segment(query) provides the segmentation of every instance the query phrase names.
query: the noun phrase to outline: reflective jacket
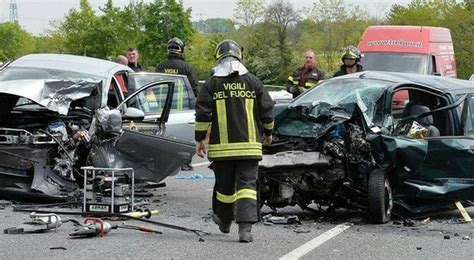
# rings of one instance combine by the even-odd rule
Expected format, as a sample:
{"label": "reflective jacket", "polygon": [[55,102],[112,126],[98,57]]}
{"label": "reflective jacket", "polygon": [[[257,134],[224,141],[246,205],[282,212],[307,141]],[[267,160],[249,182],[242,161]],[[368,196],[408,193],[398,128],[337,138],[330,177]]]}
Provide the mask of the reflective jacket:
{"label": "reflective jacket", "polygon": [[187,76],[193,90],[195,96],[197,96],[198,89],[197,88],[198,80],[197,82],[197,77],[191,65],[185,62],[183,58],[175,55],[169,55],[167,60],[157,65],[156,72],[164,73],[169,74],[174,74],[183,75]]}
{"label": "reflective jacket", "polygon": [[293,87],[303,87],[308,89],[313,87],[321,80],[325,79],[325,72],[317,67],[311,67],[307,68],[303,66],[298,68],[294,71],[293,71],[292,75],[288,77],[288,81],[287,88],[288,92],[295,94],[300,94],[299,92],[295,93],[298,90]]}
{"label": "reflective jacket", "polygon": [[201,141],[205,139],[208,128],[211,129],[210,136],[208,156],[210,160],[256,159],[261,159],[262,151],[262,134],[271,135],[273,128],[273,119],[272,114],[273,102],[267,91],[259,79],[250,73],[243,75],[236,73],[225,77],[211,77],[206,81],[197,98],[196,107],[195,137],[196,141]]}

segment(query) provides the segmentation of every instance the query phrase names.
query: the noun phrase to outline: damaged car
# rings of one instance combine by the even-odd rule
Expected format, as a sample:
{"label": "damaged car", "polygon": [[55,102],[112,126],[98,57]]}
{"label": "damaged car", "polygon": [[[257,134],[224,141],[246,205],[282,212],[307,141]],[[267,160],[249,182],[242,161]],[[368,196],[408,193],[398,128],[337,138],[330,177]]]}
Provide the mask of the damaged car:
{"label": "damaged car", "polygon": [[[166,125],[172,106],[176,80],[171,76],[141,85],[134,77],[134,73],[130,68],[113,62],[80,56],[53,54],[36,54],[25,56],[7,65],[0,72],[0,193],[3,198],[21,200],[61,200],[69,198],[77,192],[82,179],[81,166],[91,166],[104,168],[134,168],[137,181],[149,181],[158,182],[180,170],[181,165],[194,155],[194,147],[192,143],[165,137]],[[145,121],[145,114],[151,111],[156,115],[153,120]],[[150,94],[155,93],[160,98],[150,99]],[[146,123],[144,128],[135,127]]]}
{"label": "damaged car", "polygon": [[[340,208],[364,210],[372,223],[387,223],[392,215],[411,217],[450,208],[458,201],[469,204],[474,198],[474,83],[470,81],[431,76],[368,71],[327,80],[302,95],[286,106],[276,107],[274,142],[264,148],[264,155],[259,167],[259,191],[261,204],[274,208],[297,205],[304,209],[318,212]],[[402,106],[395,105],[393,97],[402,91],[408,93],[408,102]]]}

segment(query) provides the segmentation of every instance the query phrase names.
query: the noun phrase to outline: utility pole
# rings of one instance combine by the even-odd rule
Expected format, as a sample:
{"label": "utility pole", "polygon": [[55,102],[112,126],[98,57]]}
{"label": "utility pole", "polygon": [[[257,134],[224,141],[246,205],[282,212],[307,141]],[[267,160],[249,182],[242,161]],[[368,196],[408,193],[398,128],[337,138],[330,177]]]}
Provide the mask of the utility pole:
{"label": "utility pole", "polygon": [[14,22],[18,21],[18,13],[16,0],[10,0],[9,10],[10,8],[9,18],[10,22]]}

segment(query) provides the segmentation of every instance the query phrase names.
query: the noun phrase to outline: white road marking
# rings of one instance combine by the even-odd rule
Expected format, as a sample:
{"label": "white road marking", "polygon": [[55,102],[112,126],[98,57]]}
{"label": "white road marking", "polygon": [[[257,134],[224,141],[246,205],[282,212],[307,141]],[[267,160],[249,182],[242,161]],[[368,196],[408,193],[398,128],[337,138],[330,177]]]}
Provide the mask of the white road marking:
{"label": "white road marking", "polygon": [[190,165],[193,167],[206,166],[210,164],[212,162],[207,161],[207,162],[198,163],[192,164]]}
{"label": "white road marking", "polygon": [[327,231],[311,240],[299,247],[287,254],[278,259],[283,260],[289,260],[298,259],[320,246],[334,237],[343,232],[352,226],[352,223],[343,223]]}

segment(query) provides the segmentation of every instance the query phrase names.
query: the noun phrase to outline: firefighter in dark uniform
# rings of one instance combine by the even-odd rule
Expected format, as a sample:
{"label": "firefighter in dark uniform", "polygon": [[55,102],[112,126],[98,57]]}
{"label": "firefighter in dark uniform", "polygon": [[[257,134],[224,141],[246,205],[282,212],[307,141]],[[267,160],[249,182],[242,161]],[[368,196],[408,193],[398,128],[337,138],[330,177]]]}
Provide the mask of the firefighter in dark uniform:
{"label": "firefighter in dark uniform", "polygon": [[363,67],[359,64],[361,60],[361,54],[359,50],[355,47],[353,46],[349,46],[344,49],[344,50],[342,54],[341,59],[343,63],[340,68],[340,70],[336,72],[332,77],[336,77],[359,72],[363,71]]}
{"label": "firefighter in dark uniform", "polygon": [[156,72],[171,74],[186,75],[192,87],[195,96],[197,96],[198,89],[197,88],[197,84],[198,84],[196,75],[191,65],[185,62],[183,55],[185,46],[184,42],[178,38],[173,38],[168,41],[167,51],[168,55],[167,60],[157,65]]}
{"label": "firefighter in dark uniform", "polygon": [[319,81],[324,79],[326,73],[322,70],[317,67],[315,53],[312,49],[305,52],[305,62],[303,66],[296,69],[288,79],[287,87],[287,91],[293,94],[293,99],[299,95],[308,89],[314,87]]}
{"label": "firefighter in dark uniform", "polygon": [[213,70],[213,74],[205,83],[198,95],[196,106],[196,123],[195,127],[196,153],[203,158],[205,151],[205,143],[206,133],[210,127],[210,135],[208,157],[212,163],[216,178],[213,197],[213,219],[222,233],[229,233],[234,216],[239,228],[239,242],[252,242],[251,226],[258,221],[257,197],[256,184],[257,178],[258,162],[262,157],[262,142],[269,145],[272,140],[273,120],[272,115],[273,103],[271,98],[261,82],[257,77],[248,72],[242,63],[242,50],[238,44],[231,40],[224,40],[216,47],[215,56],[217,65]]}

